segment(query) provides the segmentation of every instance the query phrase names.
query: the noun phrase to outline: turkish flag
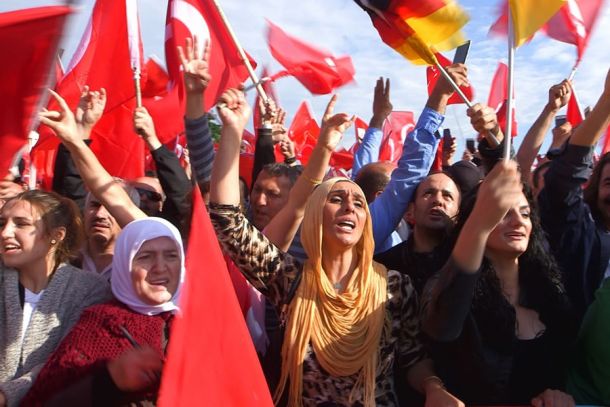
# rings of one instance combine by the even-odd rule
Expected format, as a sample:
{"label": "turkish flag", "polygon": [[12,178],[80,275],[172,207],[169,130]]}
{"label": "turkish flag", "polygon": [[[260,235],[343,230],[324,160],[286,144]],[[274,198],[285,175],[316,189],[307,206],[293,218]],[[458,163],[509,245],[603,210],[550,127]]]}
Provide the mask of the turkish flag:
{"label": "turkish flag", "polygon": [[565,4],[561,8],[544,26],[544,30],[548,36],[559,41],[575,45],[577,48],[577,61],[581,60],[587,45],[590,34],[597,20],[603,1],[604,0],[567,0]]}
{"label": "turkish flag", "polygon": [[[206,42],[210,45],[209,71],[212,78],[204,94],[204,110],[209,110],[226,89],[233,88],[245,81],[248,76],[248,72],[240,57],[238,50],[212,0],[170,0],[168,4],[166,23],[166,35],[165,48],[166,62],[172,86],[179,86],[182,90],[183,82],[180,60],[177,51],[177,46],[185,46],[186,38],[198,38],[200,55],[202,55]],[[181,101],[185,98],[181,90],[179,96]],[[255,67],[256,63],[249,57],[251,64]]]}
{"label": "turkish flag", "polygon": [[[503,132],[506,128],[506,123],[507,93],[508,93],[507,88],[508,68],[505,63],[500,62],[493,78],[487,104],[495,110],[497,117],[498,123]],[[512,117],[512,130],[511,128],[512,137],[515,137],[518,133],[515,110],[513,108]]]}
{"label": "turkish flag", "polygon": [[574,127],[578,126],[584,119],[584,115],[580,107],[576,93],[574,88],[572,84],[572,89],[571,96],[568,102],[566,114],[566,120]]}
{"label": "turkish flag", "polygon": [[[107,101],[103,116],[93,129],[91,136],[92,141],[91,148],[107,171],[112,175],[130,179],[142,176],[144,171],[144,144],[133,129],[133,112],[135,108],[135,90],[132,65],[138,63],[142,53],[136,4],[135,0],[97,0],[90,19],[82,38],[61,82],[57,85],[56,90],[66,101],[72,110],[76,109],[83,86],[87,85],[93,90],[98,90],[103,87],[107,90]],[[54,157],[59,141],[49,129],[41,128],[40,139],[33,152],[35,165],[39,168],[49,168],[49,163],[42,161]],[[43,174],[43,186],[50,188],[52,184],[52,171]],[[53,99],[48,108],[53,111],[59,108]],[[143,82],[147,82],[144,74]]]}
{"label": "turkish flag", "polygon": [[360,117],[356,117],[354,121],[355,141],[351,148],[349,150],[352,155],[356,153],[361,143],[368,128],[368,124]]}
{"label": "turkish flag", "polygon": [[[437,82],[442,75],[442,74],[436,66],[428,66],[426,72],[427,77],[427,81],[428,95],[432,93]],[[469,100],[473,100],[474,94],[474,90],[472,86],[461,86],[460,89],[465,95]],[[460,96],[456,92],[450,98],[446,104],[458,104],[465,103]],[[436,56],[441,66],[446,67],[453,63],[438,52]]]}
{"label": "turkish flag", "polygon": [[390,161],[396,164],[401,157],[404,141],[408,133],[412,131],[415,127],[414,113],[407,111],[392,111],[385,121],[382,130],[384,135],[382,141],[379,154],[379,161]]}
{"label": "turkish flag", "polygon": [[330,94],[335,89],[352,81],[356,72],[349,56],[336,57],[327,51],[321,50],[294,37],[289,35],[272,22],[268,21],[268,44],[272,55],[286,70],[274,75],[273,79],[288,75],[294,76],[300,82],[313,94]]}
{"label": "turkish flag", "polygon": [[216,406],[273,406],[266,382],[240,308],[218,241],[199,191],[195,189],[193,196],[193,217],[186,260],[187,276],[184,293],[180,306],[181,314],[173,323],[166,364],[164,370],[159,399],[159,406],[189,406],[193,405]]}
{"label": "turkish flag", "polygon": [[42,94],[50,76],[55,74],[53,69],[57,47],[67,15],[72,12],[71,8],[63,6],[50,6],[0,13],[0,47],[5,63],[0,64],[0,95],[0,145],[0,178],[4,178],[8,172],[12,162],[19,150],[27,143],[28,135],[33,125]]}
{"label": "turkish flag", "polygon": [[288,134],[290,138],[295,144],[295,153],[303,165],[305,165],[309,158],[320,132],[320,128],[311,111],[309,104],[304,100],[299,106],[294,116],[289,129]]}

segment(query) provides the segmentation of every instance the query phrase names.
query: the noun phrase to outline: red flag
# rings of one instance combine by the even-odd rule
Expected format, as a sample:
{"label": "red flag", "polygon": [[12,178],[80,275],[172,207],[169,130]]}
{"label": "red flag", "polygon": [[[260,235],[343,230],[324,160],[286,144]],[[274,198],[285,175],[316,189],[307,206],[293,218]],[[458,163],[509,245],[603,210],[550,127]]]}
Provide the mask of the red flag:
{"label": "red flag", "polygon": [[368,125],[361,117],[356,117],[354,122],[355,138],[355,142],[349,150],[353,156],[355,154],[361,144],[367,129],[368,129]]}
{"label": "red flag", "polygon": [[63,6],[54,6],[25,9],[0,14],[0,47],[5,63],[0,64],[0,95],[0,145],[0,179],[6,175],[17,152],[27,143],[28,133],[32,129],[33,121],[40,99],[49,77],[53,72],[54,59],[58,42],[63,30],[65,18],[73,9]]}
{"label": "red flag", "polygon": [[294,37],[290,36],[277,26],[268,20],[268,44],[272,55],[286,70],[274,75],[274,79],[287,75],[292,75],[308,89],[312,94],[329,94],[335,89],[352,81],[355,73],[350,56],[335,57],[327,51],[316,48]]}
{"label": "red flag", "polygon": [[602,156],[610,151],[610,125],[607,130],[605,138],[604,137],[604,142],[602,150]]}
{"label": "red flag", "polygon": [[589,39],[590,34],[594,26],[600,11],[603,0],[567,0],[565,5],[548,21],[544,28],[545,31],[548,36],[559,41],[575,45],[577,48],[577,62],[581,60]]}
{"label": "red flag", "polygon": [[383,137],[380,149],[379,156],[379,161],[389,161],[396,163],[401,158],[403,144],[407,134],[415,128],[415,120],[412,112],[404,111],[393,111],[386,119],[383,125]]}
{"label": "red flag", "polygon": [[[204,94],[204,110],[208,110],[214,105],[221,94],[228,88],[236,87],[248,77],[248,72],[241,59],[237,49],[216,7],[211,0],[170,0],[168,4],[166,23],[165,55],[170,79],[173,85],[182,86],[183,81],[180,69],[180,62],[177,52],[177,46],[184,47],[186,38],[192,38],[196,36],[199,40],[200,51],[202,55],[205,44],[209,42],[210,50],[209,71],[212,78]],[[182,90],[179,95],[182,101],[184,97]],[[250,58],[251,65],[256,66],[255,62]]]}
{"label": "red flag", "polygon": [[[506,128],[506,116],[507,88],[508,68],[505,63],[500,62],[493,78],[487,104],[495,110],[500,128],[504,131]],[[515,110],[512,111],[512,119],[513,121],[511,131],[513,138],[517,135],[518,131]]]}
{"label": "red flag", "polygon": [[[435,87],[438,80],[442,75],[438,68],[435,66],[428,66],[426,71],[427,79],[428,95],[430,95]],[[469,100],[473,100],[474,94],[474,90],[472,86],[463,86],[459,88],[465,95]],[[460,104],[465,103],[457,93],[454,93],[450,98],[446,104]],[[438,52],[436,56],[441,66],[446,67],[453,63]]]}
{"label": "red flag", "polygon": [[305,165],[317,140],[320,130],[320,128],[313,115],[309,104],[304,100],[300,105],[295,114],[288,132],[290,138],[295,144],[295,151],[298,159]]}
{"label": "red flag", "polygon": [[[113,175],[125,178],[135,178],[143,175],[144,165],[144,145],[133,129],[132,117],[135,106],[135,91],[133,79],[132,63],[142,54],[136,5],[135,0],[97,0],[89,22],[78,47],[57,90],[72,109],[76,109],[82,88],[86,85],[95,90],[104,87],[107,91],[107,102],[103,116],[93,130],[91,136],[93,141],[91,148],[107,171]],[[52,168],[52,163],[41,161],[53,157],[58,144],[57,138],[47,129],[41,128],[41,137],[34,151],[34,158],[38,168]],[[43,174],[45,187],[51,187],[52,172]],[[48,109],[56,110],[58,105],[52,100]]]}
{"label": "red flag", "polygon": [[147,72],[146,80],[141,82],[141,92],[143,98],[158,97],[166,96],[169,82],[169,77],[166,71],[157,60],[155,57],[151,57],[146,61],[144,70]]}
{"label": "red flag", "polygon": [[194,191],[193,216],[186,262],[188,272],[184,296],[181,302],[182,315],[173,324],[167,360],[164,370],[159,400],[159,406],[185,406],[194,405],[217,406],[273,406],[272,400],[247,328],[213,228],[199,191]]}
{"label": "red flag", "polygon": [[566,120],[574,127],[578,126],[584,119],[584,115],[579,103],[574,87],[572,86],[571,96],[568,102],[566,116]]}

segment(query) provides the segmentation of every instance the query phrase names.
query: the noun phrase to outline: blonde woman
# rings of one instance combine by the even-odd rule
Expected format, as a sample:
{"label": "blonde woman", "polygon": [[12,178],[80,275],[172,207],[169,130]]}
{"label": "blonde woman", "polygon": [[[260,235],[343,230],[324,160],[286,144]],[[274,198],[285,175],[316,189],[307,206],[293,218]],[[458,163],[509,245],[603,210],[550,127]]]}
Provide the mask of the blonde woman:
{"label": "blonde woman", "polygon": [[[240,91],[230,90],[221,96],[219,113],[223,123],[221,142],[213,168],[210,195],[211,217],[222,245],[250,282],[280,309],[284,308],[286,327],[282,352],[281,382],[275,392],[276,402],[284,393],[290,406],[330,404],[334,405],[397,406],[394,388],[408,384],[426,395],[426,405],[463,405],[445,391],[441,382],[433,373],[417,338],[419,329],[416,297],[409,279],[372,261],[374,247],[371,220],[364,194],[356,184],[347,179],[337,178],[321,183],[316,174],[327,165],[333,145],[351,123],[350,118],[344,114],[326,117],[320,137],[308,166],[294,188],[298,188],[294,195],[304,192],[303,184],[318,185],[304,207],[301,239],[309,260],[302,264],[282,251],[252,225],[239,210],[238,159],[241,134],[251,111]],[[404,375],[401,383],[394,383],[394,363],[398,363]],[[289,202],[297,212],[300,207]]]}

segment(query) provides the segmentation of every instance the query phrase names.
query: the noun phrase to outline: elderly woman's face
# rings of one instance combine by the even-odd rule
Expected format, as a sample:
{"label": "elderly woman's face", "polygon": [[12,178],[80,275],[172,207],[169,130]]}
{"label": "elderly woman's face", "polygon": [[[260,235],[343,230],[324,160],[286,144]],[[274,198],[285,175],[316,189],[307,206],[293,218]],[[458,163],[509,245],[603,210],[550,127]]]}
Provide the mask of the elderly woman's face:
{"label": "elderly woman's face", "polygon": [[152,305],[159,305],[169,301],[178,288],[181,268],[181,259],[179,250],[175,242],[170,237],[159,237],[145,242],[133,258],[131,272],[132,282],[136,293],[141,300],[147,304]]}
{"label": "elderly woman's face", "polygon": [[350,182],[337,182],[332,188],[327,197],[323,212],[323,244],[325,248],[335,248],[340,249],[354,246],[361,238],[366,220],[367,215],[365,207],[367,201],[358,186]]}

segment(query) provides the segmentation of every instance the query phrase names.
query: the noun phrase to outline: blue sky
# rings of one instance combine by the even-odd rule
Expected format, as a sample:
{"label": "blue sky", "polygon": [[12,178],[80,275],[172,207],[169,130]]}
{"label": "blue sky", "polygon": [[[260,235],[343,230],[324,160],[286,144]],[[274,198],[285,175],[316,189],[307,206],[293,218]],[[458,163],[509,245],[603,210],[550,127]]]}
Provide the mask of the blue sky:
{"label": "blue sky", "polygon": [[[351,55],[356,69],[356,82],[338,90],[340,97],[336,110],[356,114],[367,121],[370,117],[373,88],[378,76],[390,77],[392,84],[392,101],[396,110],[412,110],[418,115],[426,102],[425,68],[413,65],[381,42],[368,17],[352,0],[310,0],[298,2],[287,0],[218,0],[227,15],[243,46],[261,65],[269,64],[273,73],[280,69],[269,53],[265,38],[265,18],[269,19],[289,33],[338,55]],[[529,44],[517,49],[515,69],[516,103],[519,134],[515,144],[519,142],[546,102],[549,87],[565,78],[569,74],[575,59],[575,47],[552,40],[539,33]],[[468,62],[470,79],[476,91],[475,100],[486,102],[492,78],[499,60],[508,60],[505,40],[488,38],[487,31],[494,20],[499,1],[463,0],[459,2],[471,17],[463,32],[472,42]],[[610,3],[606,0],[600,17],[574,82],[582,107],[594,104],[602,90],[604,79],[610,65],[610,45],[606,37],[610,23]],[[167,2],[163,0],[139,0],[143,40],[146,55],[156,54],[163,61],[164,28]],[[313,96],[291,77],[277,80],[276,89],[281,105],[286,109],[290,119],[301,101],[305,99],[310,101],[317,116],[321,115],[330,96]],[[71,25],[64,38],[63,46],[66,50],[63,62],[67,64],[81,36],[91,11],[94,0],[78,1],[79,13],[72,18]],[[445,124],[458,138],[460,153],[465,137],[472,137],[473,132],[466,117],[464,105],[448,107]],[[3,0],[0,4],[0,11],[61,3],[57,0]],[[351,144],[353,131],[348,131],[344,144]]]}

